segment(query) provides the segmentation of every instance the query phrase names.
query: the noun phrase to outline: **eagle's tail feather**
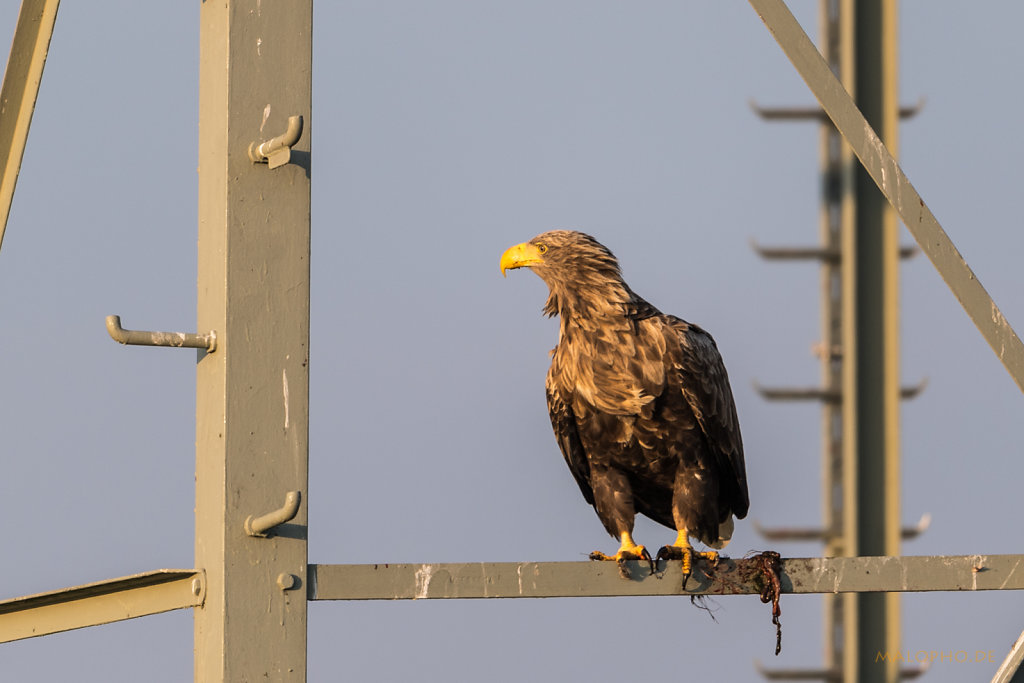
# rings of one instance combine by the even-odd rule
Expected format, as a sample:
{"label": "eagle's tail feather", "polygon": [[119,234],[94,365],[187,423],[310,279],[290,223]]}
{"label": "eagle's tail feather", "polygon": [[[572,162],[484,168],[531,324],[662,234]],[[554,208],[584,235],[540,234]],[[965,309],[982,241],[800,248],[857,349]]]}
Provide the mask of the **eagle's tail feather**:
{"label": "eagle's tail feather", "polygon": [[718,539],[711,542],[705,542],[708,546],[717,550],[721,550],[727,546],[731,539],[734,531],[734,520],[731,514],[725,521],[719,524],[719,535]]}

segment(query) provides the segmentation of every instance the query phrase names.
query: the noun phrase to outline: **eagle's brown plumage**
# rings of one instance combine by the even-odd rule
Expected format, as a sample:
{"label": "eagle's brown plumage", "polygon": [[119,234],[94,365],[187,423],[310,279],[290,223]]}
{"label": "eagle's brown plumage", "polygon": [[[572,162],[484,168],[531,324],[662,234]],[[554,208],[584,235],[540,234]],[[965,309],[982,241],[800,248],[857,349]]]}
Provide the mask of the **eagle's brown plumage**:
{"label": "eagle's brown plumage", "polygon": [[680,532],[677,545],[688,549],[687,534],[713,547],[722,548],[731,536],[733,517],[744,518],[749,506],[742,442],[734,400],[721,357],[712,336],[698,326],[661,312],[627,287],[614,254],[587,234],[557,229],[508,250],[502,257],[502,270],[529,266],[551,289],[543,312],[560,318],[560,333],[546,382],[548,408],[556,438],[567,463],[587,502],[593,505],[609,534],[623,538],[623,551],[633,547],[631,536],[636,511]]}

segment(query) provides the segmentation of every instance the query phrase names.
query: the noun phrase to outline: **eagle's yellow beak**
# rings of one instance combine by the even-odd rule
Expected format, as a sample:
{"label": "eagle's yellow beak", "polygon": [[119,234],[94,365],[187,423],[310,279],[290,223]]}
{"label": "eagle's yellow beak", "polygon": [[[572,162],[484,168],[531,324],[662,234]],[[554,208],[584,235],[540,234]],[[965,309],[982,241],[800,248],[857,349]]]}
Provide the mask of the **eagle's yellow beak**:
{"label": "eagle's yellow beak", "polygon": [[502,255],[500,261],[500,268],[504,277],[507,270],[530,266],[544,261],[541,252],[537,246],[528,242],[525,242],[514,246],[505,251]]}

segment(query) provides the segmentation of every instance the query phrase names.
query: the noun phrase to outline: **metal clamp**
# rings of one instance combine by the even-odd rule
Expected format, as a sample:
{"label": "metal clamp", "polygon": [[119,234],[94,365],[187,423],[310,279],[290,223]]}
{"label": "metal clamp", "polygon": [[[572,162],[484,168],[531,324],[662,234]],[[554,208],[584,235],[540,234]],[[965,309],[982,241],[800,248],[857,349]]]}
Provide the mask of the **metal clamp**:
{"label": "metal clamp", "polygon": [[127,330],[122,328],[120,317],[116,315],[106,316],[106,325],[108,332],[113,339],[121,344],[176,347],[201,348],[212,354],[216,349],[216,334],[213,330],[205,334]]}
{"label": "metal clamp", "polygon": [[301,495],[299,491],[289,491],[286,495],[284,504],[281,508],[259,517],[249,516],[244,523],[245,532],[250,536],[259,537],[266,536],[266,532],[275,527],[291,520],[297,515],[301,500]]}
{"label": "metal clamp", "polygon": [[297,143],[301,136],[303,128],[303,116],[291,116],[288,120],[287,130],[281,135],[262,142],[251,142],[248,152],[250,159],[255,163],[268,163],[270,170],[286,164],[290,161],[291,147]]}

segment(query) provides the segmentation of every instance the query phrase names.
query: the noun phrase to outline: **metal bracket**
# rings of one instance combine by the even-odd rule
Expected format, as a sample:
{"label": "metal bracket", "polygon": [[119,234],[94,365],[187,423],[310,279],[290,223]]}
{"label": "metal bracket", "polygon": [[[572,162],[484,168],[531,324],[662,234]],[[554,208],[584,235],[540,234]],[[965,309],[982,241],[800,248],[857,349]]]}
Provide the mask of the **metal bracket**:
{"label": "metal bracket", "polygon": [[[766,107],[760,105],[751,99],[748,103],[752,110],[760,117],[765,120],[818,120],[825,123],[830,121],[828,114],[820,106]],[[915,117],[925,106],[926,98],[920,97],[917,103],[910,105],[903,105],[899,107],[899,119],[909,119]]]}
{"label": "metal bracket", "polygon": [[249,157],[255,163],[267,163],[270,170],[289,163],[291,152],[291,147],[297,143],[301,136],[303,128],[303,116],[291,116],[288,120],[287,130],[281,135],[262,142],[252,142],[249,147]]}
{"label": "metal bracket", "polygon": [[[837,668],[823,669],[772,669],[764,667],[760,662],[755,661],[755,667],[760,674],[768,680],[807,680],[840,681],[843,675],[841,670]],[[898,673],[900,680],[910,680],[918,678],[928,670],[930,662],[926,661],[917,667],[901,667]]]}
{"label": "metal bracket", "polygon": [[[767,540],[780,541],[818,541],[825,542],[842,537],[841,532],[822,528],[788,527],[783,528],[765,527],[754,519],[753,526],[757,533]],[[924,513],[915,526],[901,527],[901,540],[908,540],[914,539],[926,531],[930,526],[932,519],[930,513]]]}
{"label": "metal bracket", "polygon": [[213,353],[216,349],[216,334],[214,330],[204,334],[127,330],[122,328],[120,317],[116,315],[106,316],[106,325],[108,332],[113,339],[121,344],[136,345],[199,348],[205,349],[209,353]]}
{"label": "metal bracket", "polygon": [[[766,260],[817,260],[829,263],[837,264],[841,262],[841,253],[838,248],[818,247],[767,247],[760,245],[755,239],[750,239],[750,246],[760,257]],[[908,259],[914,257],[919,251],[916,245],[900,246],[899,253],[900,259]]]}
{"label": "metal bracket", "polygon": [[263,537],[271,529],[292,520],[297,514],[301,500],[301,495],[299,491],[289,491],[286,495],[284,504],[281,508],[259,517],[249,516],[244,523],[245,532],[250,536],[257,537]]}
{"label": "metal bracket", "polygon": [[[793,401],[808,400],[815,400],[837,404],[842,401],[842,392],[838,389],[834,389],[815,387],[764,387],[755,380],[752,384],[756,392],[767,400]],[[912,399],[919,395],[926,387],[929,379],[925,378],[915,385],[900,387],[900,399],[905,400]],[[841,357],[841,352],[833,351],[833,357]]]}

